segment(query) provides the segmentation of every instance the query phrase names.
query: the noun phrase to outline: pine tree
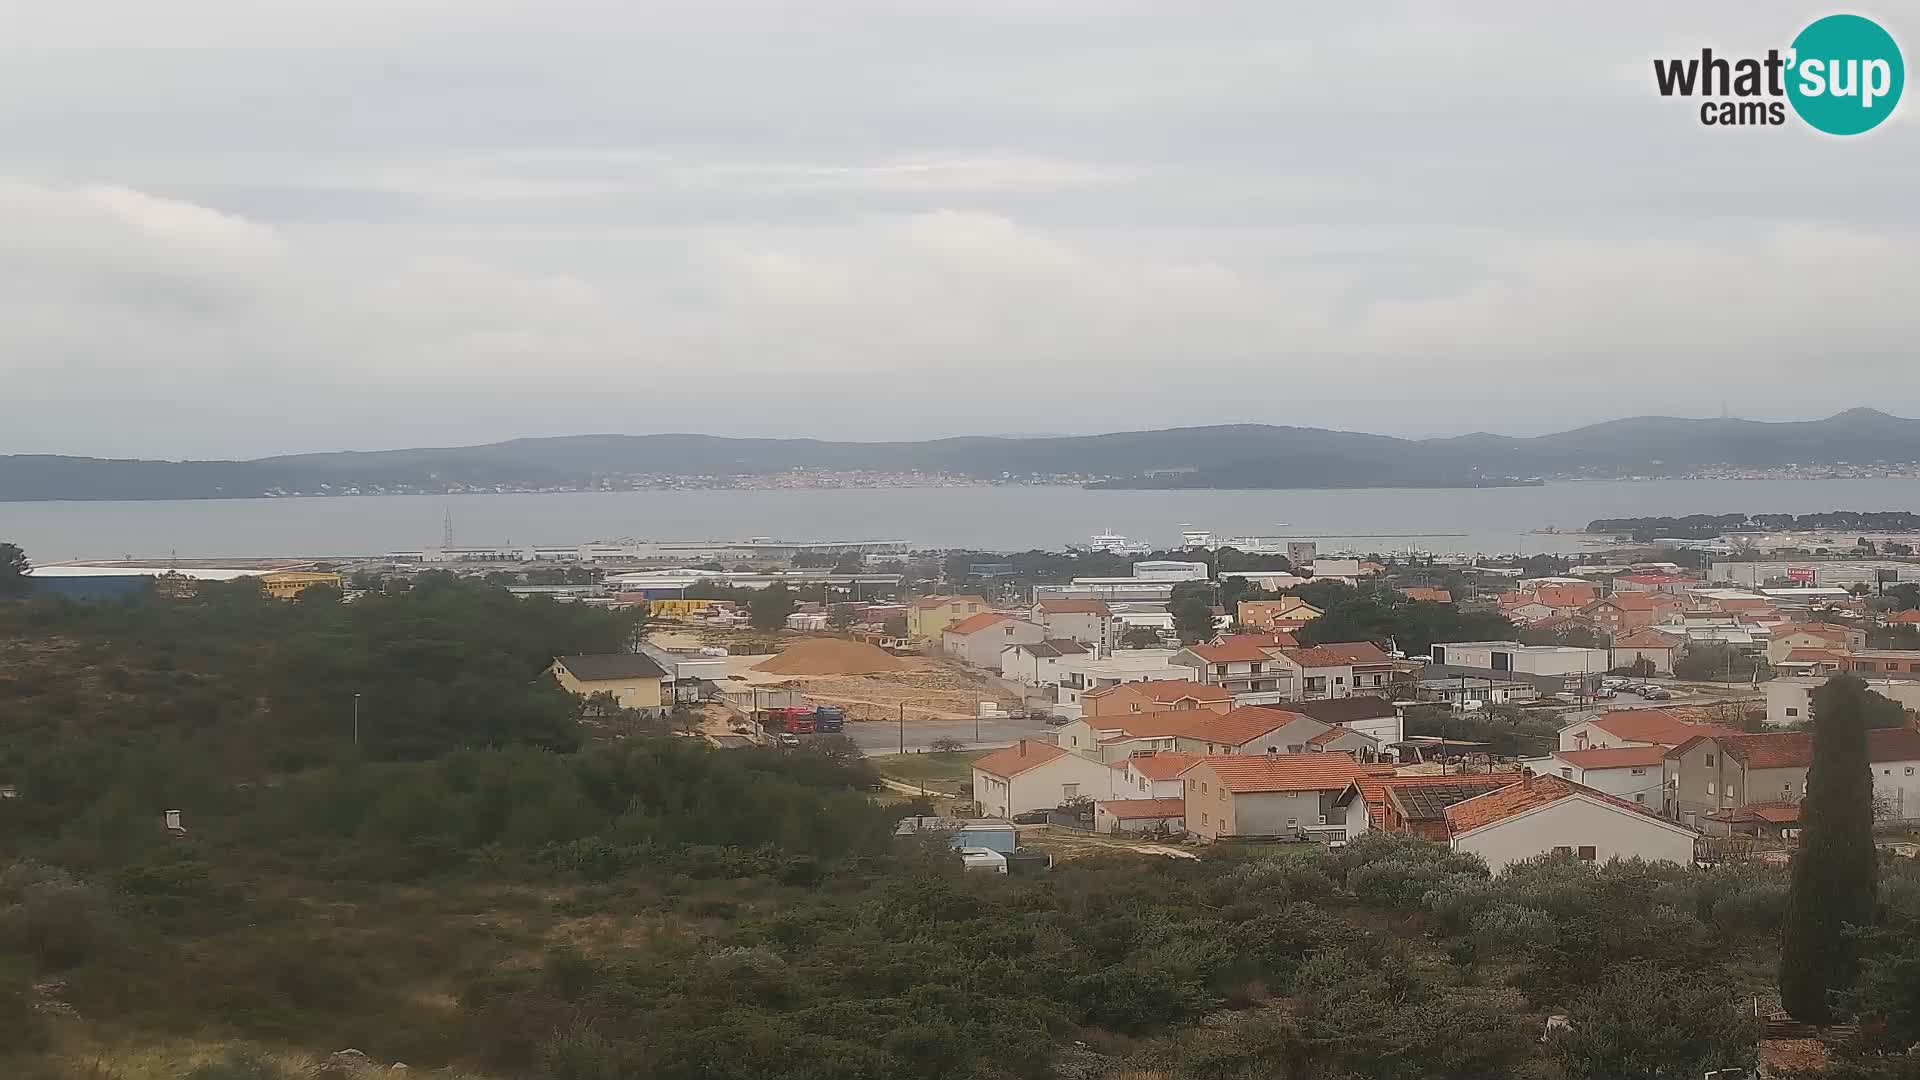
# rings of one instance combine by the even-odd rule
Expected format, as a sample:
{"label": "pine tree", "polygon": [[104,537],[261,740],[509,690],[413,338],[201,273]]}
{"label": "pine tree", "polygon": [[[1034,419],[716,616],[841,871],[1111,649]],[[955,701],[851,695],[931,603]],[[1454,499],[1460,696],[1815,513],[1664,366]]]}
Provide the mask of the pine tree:
{"label": "pine tree", "polygon": [[1801,812],[1800,848],[1794,859],[1783,933],[1779,986],[1784,1007],[1796,1020],[1820,1025],[1833,1022],[1833,995],[1849,987],[1856,973],[1857,955],[1843,928],[1871,924],[1875,912],[1876,856],[1872,838],[1872,778],[1866,743],[1867,685],[1857,677],[1842,675],[1831,679],[1813,694],[1813,755]]}

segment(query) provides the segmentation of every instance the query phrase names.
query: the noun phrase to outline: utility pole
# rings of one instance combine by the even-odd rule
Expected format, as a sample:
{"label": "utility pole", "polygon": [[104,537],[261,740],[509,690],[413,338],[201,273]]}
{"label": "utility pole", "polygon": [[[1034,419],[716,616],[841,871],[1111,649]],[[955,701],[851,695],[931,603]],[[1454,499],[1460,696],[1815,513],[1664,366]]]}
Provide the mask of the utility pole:
{"label": "utility pole", "polygon": [[360,745],[360,708],[361,694],[357,692],[353,694],[352,724],[353,744],[356,748]]}
{"label": "utility pole", "polygon": [[903,756],[905,752],[904,739],[904,719],[905,703],[901,702],[899,708],[899,753]]}

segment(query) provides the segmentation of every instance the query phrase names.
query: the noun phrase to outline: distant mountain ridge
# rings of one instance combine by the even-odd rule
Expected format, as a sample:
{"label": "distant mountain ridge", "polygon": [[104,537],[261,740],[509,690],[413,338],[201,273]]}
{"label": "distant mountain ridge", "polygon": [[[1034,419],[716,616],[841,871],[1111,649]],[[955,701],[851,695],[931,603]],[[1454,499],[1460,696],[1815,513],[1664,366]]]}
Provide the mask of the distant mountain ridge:
{"label": "distant mountain ridge", "polygon": [[1920,422],[1862,408],[1814,421],[1775,423],[1742,420],[1633,417],[1527,439],[1483,433],[1421,440],[1302,427],[1244,424],[1056,437],[964,437],[912,442],[841,442],[810,439],[745,439],[693,434],[591,435],[517,439],[479,446],[291,455],[243,461],[151,461],[40,455],[0,456],[0,501],[240,498],[282,493],[628,486],[639,476],[703,477],[772,474],[799,468],[830,471],[938,472],[981,479],[1085,477],[1101,488],[1198,488],[1472,487],[1510,485],[1538,477],[1664,475],[1715,465],[1753,468],[1920,461]]}

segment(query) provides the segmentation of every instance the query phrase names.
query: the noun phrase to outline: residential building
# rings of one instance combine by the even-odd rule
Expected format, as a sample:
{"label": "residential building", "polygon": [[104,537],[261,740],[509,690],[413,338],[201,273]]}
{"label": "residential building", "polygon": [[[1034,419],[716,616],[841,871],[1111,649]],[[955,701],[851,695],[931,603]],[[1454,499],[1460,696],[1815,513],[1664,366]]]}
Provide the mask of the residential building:
{"label": "residential building", "polygon": [[1540,775],[1555,775],[1658,811],[1664,804],[1665,762],[1668,748],[1660,745],[1636,745],[1632,746],[1578,750],[1557,750],[1548,756],[1524,761],[1523,766]]}
{"label": "residential building", "polygon": [[1103,834],[1124,834],[1179,833],[1185,831],[1184,819],[1186,802],[1183,796],[1164,798],[1112,800],[1095,803],[1095,832]]}
{"label": "residential building", "polygon": [[[1799,726],[1812,716],[1812,693],[1827,680],[1817,675],[1813,677],[1789,677],[1770,680],[1764,684],[1767,706],[1767,724],[1772,727]],[[1910,712],[1920,711],[1920,679],[1866,677],[1865,681],[1872,691],[1897,703]],[[1810,661],[1808,665],[1817,670],[1834,662]]]}
{"label": "residential building", "polygon": [[1081,714],[1088,719],[1201,708],[1223,713],[1234,708],[1232,694],[1222,689],[1182,679],[1128,682],[1085,692],[1080,695]]}
{"label": "residential building", "polygon": [[343,589],[343,579],[341,574],[326,572],[277,571],[264,574],[257,579],[267,596],[278,599],[294,599],[307,589],[317,586],[331,588],[337,591]]}
{"label": "residential building", "polygon": [[1680,596],[1704,583],[1698,578],[1662,573],[1636,573],[1614,578],[1614,593],[1636,591],[1665,592]]}
{"label": "residential building", "polygon": [[1048,639],[1037,642],[1013,644],[1002,649],[1000,660],[1000,673],[1002,678],[1032,686],[1057,685],[1067,672],[1065,661],[1088,654],[1088,648],[1077,641],[1064,639]]}
{"label": "residential building", "polygon": [[1335,808],[1338,797],[1364,770],[1349,755],[1334,753],[1308,754],[1257,754],[1202,758],[1184,773],[1187,833],[1205,840],[1291,837],[1303,835],[1330,840],[1345,840],[1344,812]]}
{"label": "residential building", "polygon": [[1441,603],[1453,603],[1453,598],[1450,590],[1421,586],[1401,586],[1397,591],[1408,599],[1414,601]]}
{"label": "residential building", "polygon": [[1699,832],[1668,820],[1642,806],[1561,777],[1537,775],[1444,808],[1451,845],[1456,851],[1480,855],[1496,875],[1515,863],[1549,853],[1572,855],[1589,862],[1636,858],[1693,865]]}
{"label": "residential building", "polygon": [[1558,610],[1576,611],[1598,599],[1598,589],[1594,583],[1578,579],[1565,578],[1561,579],[1538,579],[1522,583],[1523,590],[1528,590],[1535,601]]}
{"label": "residential building", "polygon": [[1889,613],[1884,619],[1885,626],[1920,626],[1920,608]]}
{"label": "residential building", "polygon": [[1766,663],[1780,664],[1797,650],[1815,650],[1841,652],[1866,649],[1866,630],[1834,623],[1789,623],[1783,626],[1774,626],[1774,634],[1766,642]]}
{"label": "residential building", "polygon": [[1149,752],[1132,755],[1110,765],[1119,772],[1114,793],[1119,798],[1138,799],[1177,798],[1185,791],[1180,775],[1203,755],[1172,751]]}
{"label": "residential building", "polygon": [[1067,751],[1051,744],[1024,739],[1015,745],[995,752],[973,763],[974,799],[986,816],[1004,818],[1033,810],[1050,808],[1079,797],[1102,799],[1110,796],[1114,771],[1105,764]]}
{"label": "residential building", "polygon": [[1274,639],[1271,635],[1237,635],[1213,644],[1198,644],[1186,647],[1174,655],[1173,663],[1193,670],[1195,681],[1225,689],[1243,704],[1274,703],[1291,699],[1295,694],[1294,667],[1274,657],[1280,646],[1266,644]]}
{"label": "residential building", "polygon": [[1391,697],[1397,681],[1398,670],[1392,659],[1371,642],[1345,642],[1282,650],[1278,654],[1294,666],[1297,699],[1343,698],[1354,694],[1371,694]]}
{"label": "residential building", "polygon": [[1537,700],[1541,695],[1534,682],[1462,675],[1442,678],[1424,679],[1417,683],[1415,693],[1417,701],[1441,703],[1455,709],[1464,709],[1470,703],[1476,702],[1482,705],[1501,705]]}
{"label": "residential building", "polygon": [[1243,600],[1238,602],[1235,621],[1245,626],[1260,629],[1274,630],[1276,622],[1301,623],[1320,617],[1324,612],[1296,596],[1283,596],[1272,600]]}
{"label": "residential building", "polygon": [[1611,653],[1605,648],[1588,649],[1565,646],[1531,646],[1513,641],[1483,641],[1476,642],[1436,643],[1431,648],[1431,657],[1435,663],[1548,676],[1576,676],[1605,671],[1611,667]]}
{"label": "residential building", "polygon": [[1306,715],[1325,724],[1348,729],[1366,735],[1382,746],[1404,740],[1404,715],[1400,707],[1385,697],[1368,694],[1288,703],[1287,710]]}
{"label": "residential building", "polygon": [[1077,641],[1101,657],[1111,653],[1117,648],[1124,626],[1104,601],[1076,599],[1049,599],[1037,601],[1032,607],[1030,620],[1044,628],[1048,639]]}
{"label": "residential building", "polygon": [[1800,805],[1796,802],[1753,803],[1706,815],[1702,820],[1702,828],[1708,835],[1721,836],[1747,835],[1785,842],[1796,840],[1800,831]]}
{"label": "residential building", "polygon": [[1362,565],[1362,560],[1349,558],[1343,559],[1319,558],[1312,565],[1314,580],[1336,579],[1352,584],[1366,572]]}
{"label": "residential building", "polygon": [[619,707],[662,716],[667,710],[662,689],[666,673],[651,657],[641,653],[620,653],[565,656],[555,658],[549,671],[563,689],[584,698],[608,693]]}
{"label": "residential building", "polygon": [[1864,678],[1894,679],[1905,678],[1920,680],[1920,650],[1849,649],[1849,671]]}
{"label": "residential building", "polygon": [[1165,560],[1140,560],[1133,563],[1131,569],[1133,577],[1140,580],[1177,582],[1206,581],[1209,576],[1208,565],[1204,562]]}
{"label": "residential building", "polygon": [[939,640],[943,631],[949,626],[966,618],[993,610],[991,605],[980,595],[967,594],[958,596],[934,595],[918,597],[909,604],[906,615],[909,636],[918,639]]}
{"label": "residential building", "polygon": [[[1627,591],[1593,600],[1579,609],[1579,614],[1610,637],[1616,639],[1653,625],[1664,606],[1658,598],[1670,596],[1666,594]],[[1678,605],[1678,600],[1669,599],[1667,604]]]}
{"label": "residential building", "polygon": [[1445,811],[1447,806],[1520,781],[1521,775],[1513,770],[1494,773],[1436,775],[1367,773],[1357,777],[1335,801],[1350,840],[1369,830],[1416,835],[1426,839],[1443,842],[1449,840]]}
{"label": "residential building", "polygon": [[1223,714],[1215,714],[1202,710],[1190,725],[1176,734],[1176,750],[1203,756],[1259,754],[1292,754],[1316,752],[1311,740],[1331,730],[1330,726],[1298,713],[1257,706],[1242,706]]}
{"label": "residential building", "polygon": [[983,612],[950,625],[941,634],[941,650],[944,655],[977,667],[999,670],[1001,653],[1007,646],[1037,643],[1045,639],[1046,633],[1042,627],[1030,622],[991,612]]}
{"label": "residential building", "polygon": [[1055,734],[1056,745],[1073,753],[1109,764],[1122,763],[1133,757],[1177,751],[1178,736],[1190,727],[1198,716],[1219,716],[1219,712],[1189,708],[1176,711],[1158,711],[1095,717],[1083,716],[1060,727]]}
{"label": "residential building", "polygon": [[[1669,750],[1666,755],[1667,814],[1689,824],[1709,815],[1755,802],[1796,802],[1804,796],[1807,773],[1812,761],[1812,733],[1806,730],[1698,737]],[[1876,817],[1894,819],[1920,819],[1920,730],[1907,727],[1868,731],[1868,757],[1873,778]]]}
{"label": "residential building", "polygon": [[1663,709],[1634,709],[1614,711],[1576,721],[1562,728],[1559,733],[1559,750],[1578,750],[1638,746],[1674,747],[1700,735],[1736,735],[1742,733],[1726,726],[1690,722],[1678,715]]}
{"label": "residential building", "polygon": [[1063,673],[1058,685],[1057,703],[1066,712],[1076,714],[1081,710],[1080,698],[1086,692],[1129,682],[1183,680],[1192,678],[1192,669],[1172,665],[1171,660],[1177,649],[1137,650],[1120,650],[1110,656],[1096,657],[1090,653],[1062,659]]}
{"label": "residential building", "polygon": [[1528,598],[1500,605],[1500,613],[1510,621],[1523,626],[1530,626],[1558,617],[1562,611],[1544,603]]}
{"label": "residential building", "polygon": [[1342,752],[1350,754],[1357,760],[1365,762],[1379,761],[1385,756],[1382,741],[1360,731],[1334,725],[1307,740],[1306,749],[1310,752]]}
{"label": "residential building", "polygon": [[1634,666],[1643,660],[1651,664],[1655,675],[1671,675],[1673,663],[1683,649],[1683,639],[1646,627],[1614,634],[1611,647],[1611,670],[1623,670]]}

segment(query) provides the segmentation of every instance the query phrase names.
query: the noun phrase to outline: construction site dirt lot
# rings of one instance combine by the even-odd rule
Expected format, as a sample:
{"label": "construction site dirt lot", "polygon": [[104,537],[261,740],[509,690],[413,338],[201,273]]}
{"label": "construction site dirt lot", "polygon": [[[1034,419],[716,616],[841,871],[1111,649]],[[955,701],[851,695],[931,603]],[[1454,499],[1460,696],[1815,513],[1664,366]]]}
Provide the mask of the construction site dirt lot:
{"label": "construction site dirt lot", "polygon": [[[972,718],[981,702],[993,702],[1003,712],[1021,705],[1019,697],[999,687],[986,673],[948,659],[923,656],[899,656],[900,670],[858,675],[817,674],[813,675],[786,674],[754,670],[773,654],[764,652],[727,657],[728,676],[720,685],[731,697],[750,697],[753,688],[799,691],[810,704],[826,704],[841,707],[850,721],[897,720],[903,714],[911,720]],[[663,647],[684,649],[702,642],[679,632],[653,635],[653,641]],[[781,639],[780,646],[788,647],[804,639],[792,634]],[[723,641],[712,641],[705,644],[728,644]],[[766,642],[763,634],[754,643]]]}

